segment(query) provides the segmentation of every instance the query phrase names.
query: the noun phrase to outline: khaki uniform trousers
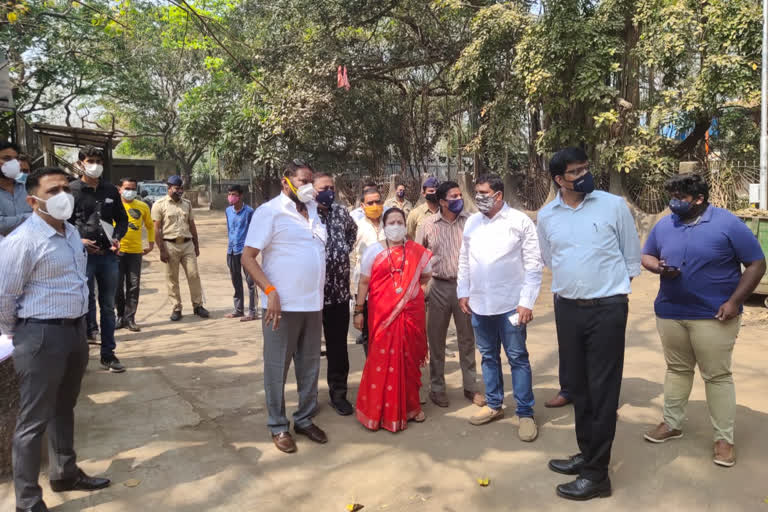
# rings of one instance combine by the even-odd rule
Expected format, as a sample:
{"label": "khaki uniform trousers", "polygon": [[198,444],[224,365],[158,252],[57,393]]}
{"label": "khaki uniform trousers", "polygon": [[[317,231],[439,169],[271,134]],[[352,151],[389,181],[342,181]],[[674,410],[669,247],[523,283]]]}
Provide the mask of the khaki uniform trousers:
{"label": "khaki uniform trousers", "polygon": [[714,441],[723,440],[734,445],[734,429],[736,402],[734,384],[731,369],[733,348],[741,323],[741,316],[722,323],[718,319],[681,320],[657,318],[657,326],[663,346],[667,368],[664,386],[664,404],[663,419],[671,429],[680,429],[685,418],[685,410],[693,384],[695,366],[698,364],[700,373],[705,383],[706,398],[711,420],[714,430]]}
{"label": "khaki uniform trousers", "polygon": [[188,283],[193,307],[202,306],[203,302],[202,289],[195,251],[193,242],[189,241],[181,243],[177,243],[169,241],[165,241],[165,245],[168,253],[168,262],[166,266],[166,275],[168,290],[168,296],[174,311],[181,311],[182,307],[179,282],[179,265],[183,267]]}
{"label": "khaki uniform trousers", "polygon": [[459,308],[457,293],[457,285],[455,280],[441,280],[432,278],[429,285],[427,311],[427,333],[429,348],[429,361],[431,385],[431,392],[446,392],[445,373],[445,356],[447,332],[451,318],[453,317],[457,333],[460,364],[464,389],[471,392],[477,392],[477,376],[475,352],[475,340],[470,317]]}

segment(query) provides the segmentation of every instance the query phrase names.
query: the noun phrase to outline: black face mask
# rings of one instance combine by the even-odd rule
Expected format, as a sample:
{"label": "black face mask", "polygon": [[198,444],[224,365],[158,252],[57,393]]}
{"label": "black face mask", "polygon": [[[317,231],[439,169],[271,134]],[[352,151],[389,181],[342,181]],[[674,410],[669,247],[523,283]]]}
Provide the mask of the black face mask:
{"label": "black face mask", "polygon": [[436,193],[425,194],[425,199],[429,202],[433,203],[437,203],[438,202],[437,195]]}
{"label": "black face mask", "polygon": [[591,172],[587,172],[582,176],[573,181],[565,180],[573,184],[573,191],[588,194],[594,191],[595,187],[594,178]]}

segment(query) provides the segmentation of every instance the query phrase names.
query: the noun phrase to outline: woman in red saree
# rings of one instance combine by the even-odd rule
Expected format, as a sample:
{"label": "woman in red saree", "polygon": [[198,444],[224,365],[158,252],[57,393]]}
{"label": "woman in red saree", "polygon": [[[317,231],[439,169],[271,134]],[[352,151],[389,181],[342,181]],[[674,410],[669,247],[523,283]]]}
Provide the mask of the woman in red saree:
{"label": "woman in red saree", "polygon": [[[405,240],[406,229],[404,211],[392,207],[382,216],[386,240],[368,248],[362,258],[358,297],[368,297],[369,350],[356,401],[356,417],[367,429],[374,430],[381,428],[394,432],[406,429],[408,420],[420,422],[426,420],[420,404],[421,368],[425,363],[428,353],[425,323],[425,302],[422,287],[431,277],[431,252],[415,242]],[[354,320],[356,328],[362,329],[363,319],[361,303],[356,309]]]}

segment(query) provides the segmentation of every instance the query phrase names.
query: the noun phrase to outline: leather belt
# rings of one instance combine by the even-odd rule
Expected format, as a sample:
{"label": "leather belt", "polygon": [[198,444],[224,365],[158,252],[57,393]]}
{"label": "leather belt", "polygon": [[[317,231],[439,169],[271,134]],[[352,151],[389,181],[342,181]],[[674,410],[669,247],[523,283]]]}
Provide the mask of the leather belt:
{"label": "leather belt", "polygon": [[457,280],[457,278],[446,278],[440,277],[433,275],[432,278],[440,281],[451,282],[456,282]]}
{"label": "leather belt", "polygon": [[175,238],[164,238],[163,240],[167,242],[175,243],[179,244],[181,243],[185,243],[190,241],[193,239],[190,237],[177,237]]}
{"label": "leather belt", "polygon": [[562,302],[579,306],[596,306],[614,304],[624,304],[628,303],[628,296],[625,294],[611,296],[591,299],[570,299],[562,297],[558,295],[557,300]]}
{"label": "leather belt", "polygon": [[41,324],[50,325],[69,326],[78,324],[82,320],[84,319],[84,315],[76,318],[68,318],[48,319],[26,318],[20,318],[17,320],[17,324]]}

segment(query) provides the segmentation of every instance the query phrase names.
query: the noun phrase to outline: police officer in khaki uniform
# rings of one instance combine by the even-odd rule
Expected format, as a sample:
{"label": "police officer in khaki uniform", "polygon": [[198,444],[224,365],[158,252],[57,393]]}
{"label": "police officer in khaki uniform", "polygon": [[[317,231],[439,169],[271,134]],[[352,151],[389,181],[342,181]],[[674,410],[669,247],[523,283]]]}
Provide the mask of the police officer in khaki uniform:
{"label": "police officer in khaki uniform", "polygon": [[154,222],[156,243],[159,249],[161,261],[167,264],[166,271],[169,298],[173,305],[173,310],[170,320],[175,321],[182,319],[182,308],[179,283],[179,264],[183,267],[188,281],[194,314],[203,318],[209,318],[209,313],[203,306],[202,288],[197,263],[197,256],[199,256],[199,242],[193,215],[191,202],[182,197],[184,189],[182,178],[178,176],[170,176],[167,181],[168,195],[155,203],[152,208],[152,218]]}

